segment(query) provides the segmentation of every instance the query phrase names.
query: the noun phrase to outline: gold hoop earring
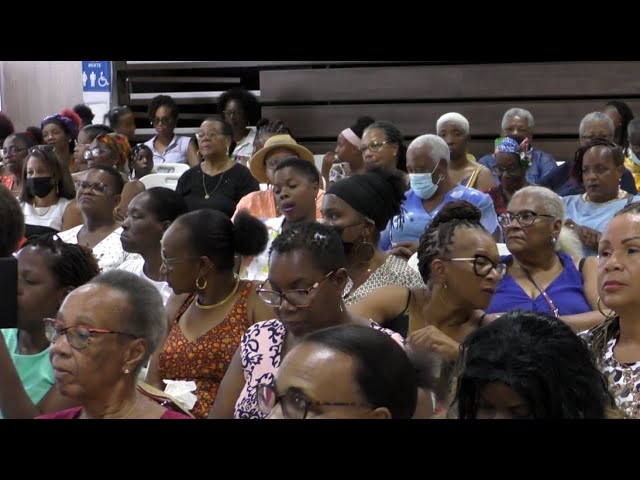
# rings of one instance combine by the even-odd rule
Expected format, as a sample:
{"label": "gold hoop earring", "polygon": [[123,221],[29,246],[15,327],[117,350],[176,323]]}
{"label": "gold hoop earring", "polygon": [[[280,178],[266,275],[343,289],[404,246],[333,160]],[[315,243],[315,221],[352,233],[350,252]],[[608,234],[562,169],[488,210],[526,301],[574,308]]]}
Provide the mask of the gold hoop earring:
{"label": "gold hoop earring", "polygon": [[363,240],[355,247],[354,256],[360,263],[369,263],[375,254],[375,248],[373,244],[369,242],[365,235],[363,233]]}
{"label": "gold hoop earring", "polygon": [[615,312],[611,309],[608,310],[610,310],[608,314],[604,312],[601,305],[602,305],[602,301],[600,296],[598,296],[597,301],[597,307],[599,312],[607,319],[612,318],[616,316]]}
{"label": "gold hoop earring", "polygon": [[[208,283],[206,278],[203,276],[201,276],[197,278],[195,283],[197,289],[202,290],[206,289]],[[204,284],[202,285],[200,285],[200,279],[202,279],[204,280]]]}

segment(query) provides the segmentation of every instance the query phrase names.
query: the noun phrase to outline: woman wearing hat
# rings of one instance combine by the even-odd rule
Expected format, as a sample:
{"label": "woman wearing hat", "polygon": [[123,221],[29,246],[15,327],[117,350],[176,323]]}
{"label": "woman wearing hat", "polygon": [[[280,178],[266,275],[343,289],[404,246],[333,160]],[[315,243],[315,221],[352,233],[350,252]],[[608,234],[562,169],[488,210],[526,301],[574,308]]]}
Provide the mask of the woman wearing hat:
{"label": "woman wearing hat", "polygon": [[202,158],[202,162],[189,169],[179,178],[176,190],[185,199],[190,211],[206,208],[218,210],[231,218],[239,200],[249,193],[259,189],[258,183],[251,175],[247,168],[231,159],[230,152],[233,139],[233,132],[230,124],[218,116],[213,116],[204,120],[196,134],[199,150],[199,154]]}
{"label": "woman wearing hat", "polygon": [[[286,158],[294,156],[310,162],[315,165],[314,155],[306,148],[298,144],[289,134],[273,135],[265,142],[264,147],[255,153],[249,163],[251,173],[260,183],[269,185],[266,190],[253,192],[243,197],[237,205],[235,215],[241,210],[248,210],[250,214],[263,220],[278,217],[278,208],[273,190],[274,174],[279,163]],[[316,219],[322,220],[321,209],[325,191],[319,188],[316,200]]]}

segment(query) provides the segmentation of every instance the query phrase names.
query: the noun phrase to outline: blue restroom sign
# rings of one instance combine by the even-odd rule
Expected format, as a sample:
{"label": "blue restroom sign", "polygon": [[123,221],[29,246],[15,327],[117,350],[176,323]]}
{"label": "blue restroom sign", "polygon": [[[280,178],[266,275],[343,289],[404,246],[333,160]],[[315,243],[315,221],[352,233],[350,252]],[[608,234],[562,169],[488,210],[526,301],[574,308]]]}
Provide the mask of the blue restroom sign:
{"label": "blue restroom sign", "polygon": [[82,76],[83,92],[111,92],[111,61],[82,61]]}

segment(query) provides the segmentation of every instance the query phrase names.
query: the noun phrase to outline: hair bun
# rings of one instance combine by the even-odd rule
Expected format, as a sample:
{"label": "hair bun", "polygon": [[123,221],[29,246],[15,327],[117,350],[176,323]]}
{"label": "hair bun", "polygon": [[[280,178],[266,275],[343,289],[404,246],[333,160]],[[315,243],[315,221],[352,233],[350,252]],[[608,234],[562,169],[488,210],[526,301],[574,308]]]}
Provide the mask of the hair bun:
{"label": "hair bun", "polygon": [[466,220],[472,222],[479,223],[481,219],[481,211],[476,207],[467,201],[463,200],[448,203],[441,209],[431,222],[429,226],[430,229],[436,229],[441,225],[454,220]]}

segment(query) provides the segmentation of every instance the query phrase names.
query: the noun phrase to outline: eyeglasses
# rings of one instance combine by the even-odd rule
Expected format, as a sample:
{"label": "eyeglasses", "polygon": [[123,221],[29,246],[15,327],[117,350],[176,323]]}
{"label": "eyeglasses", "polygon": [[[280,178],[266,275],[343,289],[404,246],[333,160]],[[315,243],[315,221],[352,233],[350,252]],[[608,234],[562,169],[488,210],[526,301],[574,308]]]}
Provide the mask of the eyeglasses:
{"label": "eyeglasses", "polygon": [[495,165],[491,169],[492,173],[497,176],[499,176],[504,172],[511,176],[516,176],[521,171],[520,167],[516,166],[513,166],[507,167]]}
{"label": "eyeglasses", "polygon": [[296,289],[281,293],[263,288],[268,281],[263,282],[256,290],[259,297],[268,305],[276,307],[280,307],[284,298],[292,306],[298,308],[305,308],[311,305],[313,298],[311,294],[314,290],[318,289],[321,284],[328,278],[336,272],[332,271],[311,287],[306,289]]}
{"label": "eyeglasses", "polygon": [[222,112],[224,116],[229,117],[235,116],[239,116],[243,114],[244,113],[240,110],[223,110]]}
{"label": "eyeglasses", "polygon": [[552,215],[540,214],[527,210],[515,214],[508,212],[503,213],[498,216],[498,220],[501,226],[506,228],[510,226],[515,218],[521,227],[527,227],[532,225],[538,217],[556,218]]}
{"label": "eyeglasses", "polygon": [[97,148],[90,149],[85,150],[83,156],[85,160],[88,160],[92,158],[101,156],[102,155],[106,155],[111,153],[111,151],[103,149]]}
{"label": "eyeglasses", "polygon": [[382,147],[386,144],[393,143],[388,141],[379,142],[376,141],[372,142],[367,145],[363,145],[357,149],[362,154],[364,154],[368,149],[372,152],[376,152],[380,151]]}
{"label": "eyeglasses", "polygon": [[55,148],[53,145],[45,144],[43,145],[38,145],[30,148],[28,151],[29,154],[32,155],[35,153],[42,152],[53,152]]}
{"label": "eyeglasses", "polygon": [[226,133],[215,131],[207,133],[205,132],[198,132],[195,134],[196,138],[200,141],[204,139],[212,139],[222,137],[226,135],[224,134]]}
{"label": "eyeglasses", "polygon": [[180,263],[191,260],[199,259],[199,256],[192,256],[178,257],[168,258],[161,254],[161,259],[162,265],[167,271],[171,271],[176,263]]}
{"label": "eyeglasses", "polygon": [[127,336],[134,338],[141,338],[133,334],[126,332],[115,331],[104,329],[99,329],[81,325],[75,325],[67,327],[63,327],[61,322],[55,319],[49,318],[45,318],[45,336],[53,345],[61,335],[66,335],[68,343],[76,350],[81,350],[87,348],[96,334],[111,334]]}
{"label": "eyeglasses", "polygon": [[25,148],[20,148],[14,146],[6,148],[2,148],[0,151],[0,155],[2,158],[6,158],[17,154],[20,152],[26,151],[29,149]]}
{"label": "eyeglasses", "polygon": [[151,123],[153,126],[161,124],[167,125],[171,123],[173,119],[170,117],[166,117],[156,118],[158,117],[154,118],[153,119]]}
{"label": "eyeglasses", "polygon": [[287,419],[301,420],[306,419],[310,407],[315,406],[357,407],[370,407],[370,405],[351,402],[313,402],[303,394],[294,390],[289,390],[279,397],[274,385],[259,384],[257,388],[257,400],[258,406],[261,412],[268,415],[280,401],[283,415]]}
{"label": "eyeglasses", "polygon": [[480,277],[485,277],[489,275],[491,271],[495,269],[498,274],[500,279],[504,278],[507,270],[507,267],[505,263],[496,263],[484,255],[476,255],[473,257],[462,257],[452,258],[447,261],[454,261],[452,262],[461,261],[469,261],[473,263],[474,273]]}
{"label": "eyeglasses", "polygon": [[77,191],[83,190],[84,191],[88,190],[92,191],[95,195],[105,195],[109,187],[108,185],[101,182],[91,183],[84,181],[75,181],[74,183]]}

